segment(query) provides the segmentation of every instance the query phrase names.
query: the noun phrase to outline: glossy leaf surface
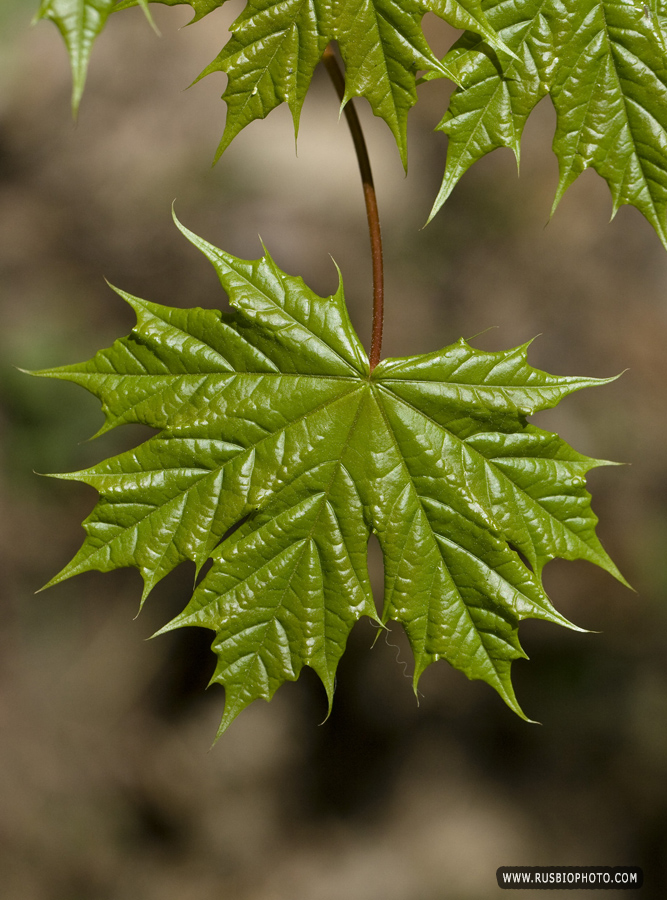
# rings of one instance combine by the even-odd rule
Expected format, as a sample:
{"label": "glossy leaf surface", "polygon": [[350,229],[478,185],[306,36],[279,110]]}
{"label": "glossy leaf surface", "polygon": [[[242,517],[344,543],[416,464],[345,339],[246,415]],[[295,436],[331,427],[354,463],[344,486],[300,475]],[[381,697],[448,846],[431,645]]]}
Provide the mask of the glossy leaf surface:
{"label": "glossy leaf surface", "polygon": [[414,686],[427,665],[444,658],[470,678],[486,680],[521,715],[510,681],[510,662],[524,655],[518,641],[518,623],[528,617],[569,625],[552,606],[541,585],[540,568],[553,557],[588,559],[623,580],[597,539],[584,475],[601,462],[578,454],[557,436],[526,423],[529,414],[553,407],[575,390],[601,383],[598,379],[553,376],[529,366],[526,346],[498,353],[476,350],[462,340],[433,354],[382,361],[370,375],[367,356],[348,319],[341,284],[333,297],[319,298],[298,278],[285,275],[268,255],[250,263],[233,257],[178,226],[214,265],[234,312],[163,307],[119,292],[136,311],[137,324],[132,333],[86,363],[41,371],[37,375],[76,382],[100,398],[106,419],[102,432],[124,423],[143,423],[158,431],[141,446],[82,471],[59,476],[93,485],[101,496],[85,527],[87,536],[78,554],[51,584],[85,571],[135,566],[144,577],[145,594],[181,561],[213,562],[185,609],[167,628],[191,625],[212,629],[218,662],[214,679],[227,689],[222,730],[252,699],[270,698],[281,683],[296,679],[304,665],[315,669],[332,701],[336,668],[353,624],[362,616],[377,618],[367,572],[367,545],[371,532],[378,535],[384,556],[385,594],[381,620],[403,624],[415,656]]}

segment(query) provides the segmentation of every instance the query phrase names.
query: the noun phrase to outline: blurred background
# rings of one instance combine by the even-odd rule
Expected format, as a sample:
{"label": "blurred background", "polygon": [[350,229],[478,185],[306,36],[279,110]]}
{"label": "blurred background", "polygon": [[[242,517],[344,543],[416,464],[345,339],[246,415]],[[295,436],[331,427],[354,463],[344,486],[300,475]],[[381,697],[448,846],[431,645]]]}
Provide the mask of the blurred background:
{"label": "blurred background", "polygon": [[[559,374],[607,376],[629,369],[614,384],[578,394],[534,421],[559,433],[583,453],[629,464],[596,470],[589,478],[602,541],[636,590],[634,594],[588,563],[550,562],[544,575],[556,608],[593,633],[579,634],[532,621],[521,625],[521,639],[531,659],[514,664],[516,695],[537,726],[518,720],[487,685],[469,682],[441,661],[424,673],[419,707],[411,691],[409,654],[400,628],[376,643],[369,622],[358,623],[340,667],[333,715],[323,724],[324,692],[311,672],[281,688],[272,703],[252,705],[211,750],[223,704],[223,690],[204,690],[213,668],[209,631],[190,629],[147,642],[149,636],[184,606],[194,573],[184,566],[159,584],[136,621],[141,581],[136,571],[88,574],[36,596],[34,592],[69,560],[83,539],[80,523],[95,503],[92,489],[33,474],[77,469],[137,443],[143,432],[128,427],[87,444],[102,420],[97,401],[75,386],[31,379],[17,371],[83,360],[131,329],[133,317],[102,279],[150,300],[184,306],[224,304],[215,273],[170,222],[171,201],[187,227],[242,258],[260,256],[259,232],[280,266],[325,295],[336,287],[332,255],[343,270],[352,318],[366,344],[370,329],[370,271],[363,203],[351,143],[325,72],[318,70],[303,112],[297,159],[289,114],[283,108],[241,133],[215,169],[210,166],[224,123],[222,74],[184,90],[219,51],[242,2],[237,0],[188,29],[189,10],[154,7],[160,39],[134,9],[114,18],[97,44],[77,125],[69,117],[69,67],[60,37],[49,22],[28,28],[34,9],[29,0],[2,0],[0,7],[0,401],[1,449],[0,862],[2,900],[428,900],[479,900],[499,896],[494,873],[499,865],[642,865],[645,898],[661,898],[667,890],[667,402],[667,254],[642,216],[625,207],[611,225],[609,189],[592,171],[579,180],[547,223],[558,171],[550,146],[555,121],[550,101],[541,103],[526,126],[520,179],[511,153],[498,150],[470,171],[431,226],[421,231],[439,186],[447,139],[432,132],[446,104],[446,84],[426,84],[410,120],[410,170],[406,179],[388,129],[360,103],[376,175],[386,251],[387,309],[384,355],[419,354],[475,334],[475,346],[501,350],[540,335],[530,348],[531,364]],[[434,47],[443,53],[455,34],[429,15],[425,22]],[[381,558],[372,545],[370,565],[376,597],[382,599]]]}

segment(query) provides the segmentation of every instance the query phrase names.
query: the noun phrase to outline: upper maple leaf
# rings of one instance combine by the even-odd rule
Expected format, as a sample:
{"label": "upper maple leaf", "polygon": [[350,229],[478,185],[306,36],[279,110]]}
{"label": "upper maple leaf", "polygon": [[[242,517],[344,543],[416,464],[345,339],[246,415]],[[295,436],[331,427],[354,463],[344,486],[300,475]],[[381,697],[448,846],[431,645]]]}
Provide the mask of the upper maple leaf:
{"label": "upper maple leaf", "polygon": [[[228,75],[228,84],[223,96],[229,108],[218,157],[241,130],[255,119],[262,118],[284,101],[289,105],[297,131],[303,103],[315,69],[329,41],[337,40],[346,67],[346,92],[344,102],[355,96],[366,97],[375,113],[387,122],[397,142],[404,164],[407,160],[407,113],[416,101],[416,72],[420,70],[456,77],[435,57],[422,32],[421,20],[429,10],[457,28],[474,30],[501,51],[512,52],[488,23],[479,0],[347,0],[334,4],[317,0],[248,0],[247,6],[231,27],[231,37],[216,58],[198,78],[220,70]],[[43,0],[38,17],[52,19],[62,32],[70,54],[74,78],[73,107],[78,106],[93,42],[106,25],[109,13],[141,4],[147,12],[147,0]],[[158,0],[167,6],[190,5],[194,11],[193,23],[223,5],[226,0]]]}
{"label": "upper maple leaf", "polygon": [[[553,147],[559,161],[560,177],[553,209],[580,172],[591,166],[610,184],[614,214],[621,204],[633,204],[647,217],[667,247],[667,4],[662,0],[481,0],[347,0],[334,4],[311,0],[250,0],[231,28],[231,38],[199,77],[218,71],[227,73],[227,117],[218,157],[244,127],[284,102],[290,106],[296,129],[313,72],[328,42],[336,40],[345,64],[345,102],[355,96],[366,97],[374,113],[388,122],[405,164],[407,159],[406,115],[416,101],[415,76],[420,69],[426,79],[449,77],[459,85],[438,128],[449,135],[445,178],[430,215],[437,213],[468,166],[496,147],[511,147],[518,159],[522,132],[529,114],[540,99],[550,93],[558,115]],[[148,12],[148,0],[42,0],[38,17],[53,19],[64,36],[71,58],[74,84],[73,107],[78,107],[93,42],[105,26],[109,13],[139,4]],[[421,19],[429,10],[465,33],[441,62],[436,59],[421,30]],[[166,5],[191,5],[196,22],[223,5],[224,0],[158,0]]]}
{"label": "upper maple leaf", "polygon": [[569,625],[552,606],[541,585],[540,568],[552,557],[588,559],[623,580],[597,539],[584,475],[601,462],[578,454],[557,436],[526,423],[526,415],[552,407],[573,391],[603,382],[597,379],[552,376],[528,365],[525,345],[503,353],[475,350],[464,341],[428,355],[384,360],[370,374],[367,356],[348,319],[341,283],[333,297],[319,298],[300,279],[283,274],[268,254],[256,261],[239,260],[179,227],[214,265],[235,311],[166,308],[119,292],[135,309],[138,323],[130,335],[85,363],[35,373],[80,384],[100,398],[107,419],[101,432],[123,423],[144,423],[159,432],[140,446],[83,471],[57,476],[94,485],[101,497],[85,526],[87,537],[76,557],[51,583],[91,569],[139,568],[147,591],[182,560],[194,560],[198,570],[210,556],[214,561],[183,613],[166,628],[197,624],[214,630],[218,664],[213,679],[226,687],[223,730],[240,710],[258,696],[268,700],[283,681],[296,679],[305,664],[322,678],[331,704],[336,667],[353,624],[363,615],[377,618],[366,571],[369,533],[377,533],[385,558],[385,596],[381,621],[394,620],[404,625],[415,656],[414,686],[427,665],[442,657],[471,678],[485,679],[521,715],[510,681],[510,661],[524,655],[518,642],[517,625],[528,616]]}
{"label": "upper maple leaf", "polygon": [[438,128],[449,135],[445,177],[431,216],[440,208],[463,173],[472,163],[497,147],[512,147],[518,159],[522,131],[530,113],[539,100],[550,93],[558,117],[553,147],[559,162],[560,177],[553,209],[582,171],[591,166],[608,182],[613,197],[613,215],[622,204],[633,204],[646,216],[667,248],[667,32],[663,0],[650,0],[646,4],[621,0],[486,0],[483,5],[489,20],[515,54],[515,59],[504,58],[472,32],[465,33],[443,60],[462,86],[453,93],[448,111]]}

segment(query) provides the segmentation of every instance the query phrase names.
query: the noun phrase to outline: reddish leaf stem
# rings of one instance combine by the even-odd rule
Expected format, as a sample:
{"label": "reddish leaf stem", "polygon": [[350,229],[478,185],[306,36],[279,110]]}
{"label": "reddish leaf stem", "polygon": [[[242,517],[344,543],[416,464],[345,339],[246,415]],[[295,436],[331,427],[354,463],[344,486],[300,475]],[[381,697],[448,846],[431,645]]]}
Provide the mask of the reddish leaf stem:
{"label": "reddish leaf stem", "polygon": [[[362,181],[369,231],[371,247],[373,279],[373,313],[370,360],[371,373],[380,361],[383,329],[384,307],[384,280],[382,243],[376,195],[368,152],[358,116],[352,100],[345,105],[344,111],[355,148]],[[323,55],[323,61],[341,102],[345,95],[344,77],[330,43],[326,48]]]}

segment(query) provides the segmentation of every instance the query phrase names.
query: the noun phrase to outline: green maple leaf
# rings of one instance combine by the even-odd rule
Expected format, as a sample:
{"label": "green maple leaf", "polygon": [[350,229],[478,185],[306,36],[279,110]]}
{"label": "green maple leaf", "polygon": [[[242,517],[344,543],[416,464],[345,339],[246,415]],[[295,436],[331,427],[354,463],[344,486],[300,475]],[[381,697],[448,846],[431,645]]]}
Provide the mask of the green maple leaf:
{"label": "green maple leaf", "polygon": [[525,122],[538,101],[550,93],[558,117],[553,147],[559,162],[560,177],[553,209],[582,171],[591,166],[608,182],[613,197],[613,215],[623,203],[634,205],[647,217],[667,247],[667,34],[664,2],[656,0],[646,4],[619,0],[488,0],[484,5],[489,21],[517,56],[500,62],[493,48],[471,32],[464,34],[447,55],[443,63],[453,70],[462,85],[452,97],[448,111],[438,128],[449,135],[446,171],[431,217],[442,205],[459,179],[472,163],[497,147],[511,147],[519,160],[520,141]]}
{"label": "green maple leaf", "polygon": [[252,699],[270,699],[279,685],[309,666],[320,676],[331,704],[336,669],[352,626],[362,615],[377,619],[367,572],[367,544],[371,533],[378,535],[385,562],[385,596],[381,620],[403,624],[415,656],[414,687],[426,667],[442,657],[470,678],[486,680],[520,716],[510,677],[511,660],[524,656],[518,640],[519,621],[530,617],[570,625],[552,606],[541,585],[540,568],[553,557],[587,559],[624,581],[598,541],[584,477],[591,467],[607,464],[578,454],[557,436],[526,423],[527,415],[554,406],[570,393],[605,380],[552,376],[527,364],[527,345],[503,352],[477,351],[462,340],[440,351],[422,356],[384,360],[370,374],[367,356],[348,319],[341,284],[333,297],[319,298],[300,279],[283,274],[268,254],[256,261],[241,261],[179,227],[212,263],[235,311],[166,308],[119,292],[136,311],[137,323],[131,334],[84,363],[34,373],[79,384],[100,398],[106,419],[101,433],[122,423],[144,423],[158,432],[138,447],[85,470],[58,476],[94,485],[101,498],[84,525],[87,536],[78,554],[50,584],[82,572],[134,566],[142,573],[146,594],[181,561],[213,562],[183,613],[165,627],[200,626],[213,630],[218,664],[212,680],[225,686],[226,702],[221,731]]}

